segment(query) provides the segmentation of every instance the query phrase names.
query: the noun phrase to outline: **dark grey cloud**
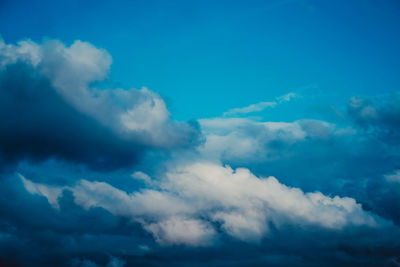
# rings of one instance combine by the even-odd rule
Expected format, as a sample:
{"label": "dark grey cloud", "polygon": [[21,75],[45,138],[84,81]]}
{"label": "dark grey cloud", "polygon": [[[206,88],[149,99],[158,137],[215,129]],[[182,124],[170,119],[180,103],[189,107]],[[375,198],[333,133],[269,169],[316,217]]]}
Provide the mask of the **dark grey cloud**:
{"label": "dark grey cloud", "polygon": [[43,197],[28,194],[22,183],[18,182],[13,175],[2,177],[1,182],[0,212],[1,216],[0,225],[0,263],[6,262],[13,263],[17,266],[70,266],[71,260],[77,257],[89,258],[105,265],[109,260],[109,255],[121,254],[125,250],[140,254],[141,250],[138,244],[153,242],[148,233],[142,231],[140,226],[124,218],[114,216],[104,209],[97,208],[85,210],[75,204],[71,192],[65,191],[59,200],[59,210],[53,209]]}
{"label": "dark grey cloud", "polygon": [[398,94],[394,94],[388,97],[383,100],[382,99],[374,101],[370,99],[354,97],[349,100],[348,107],[348,113],[351,119],[361,128],[365,131],[365,134],[373,136],[379,140],[390,145],[398,146],[400,141],[400,136],[399,132],[400,128],[400,97]]}
{"label": "dark grey cloud", "polygon": [[104,51],[96,48],[87,43],[78,41],[68,47],[57,41],[48,41],[41,45],[28,41],[21,42],[17,45],[7,45],[0,41],[0,162],[3,166],[23,160],[41,161],[52,157],[86,165],[92,168],[107,170],[130,166],[138,162],[147,149],[162,149],[166,150],[177,147],[187,147],[198,142],[199,132],[195,123],[186,123],[171,121],[164,102],[159,96],[149,90],[98,89],[91,87],[91,83],[105,78],[112,58]]}
{"label": "dark grey cloud", "polygon": [[135,140],[121,138],[112,131],[94,119],[78,111],[69,105],[54,89],[48,80],[27,64],[17,63],[7,66],[0,74],[0,153],[3,163],[11,163],[26,159],[36,161],[42,160],[52,157],[86,164],[91,167],[107,169],[125,166],[136,162],[143,151],[143,146]]}

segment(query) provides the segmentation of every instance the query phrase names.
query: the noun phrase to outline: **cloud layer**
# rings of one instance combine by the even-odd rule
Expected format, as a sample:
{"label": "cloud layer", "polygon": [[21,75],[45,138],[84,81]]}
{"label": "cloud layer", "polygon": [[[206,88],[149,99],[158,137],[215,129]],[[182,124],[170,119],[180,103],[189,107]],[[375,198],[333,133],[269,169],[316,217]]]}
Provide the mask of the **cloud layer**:
{"label": "cloud layer", "polygon": [[295,92],[279,97],[270,102],[261,102],[242,108],[231,109],[218,118],[203,118],[190,123],[171,120],[166,104],[158,94],[146,88],[139,89],[108,88],[103,81],[108,79],[112,58],[106,51],[87,42],[77,41],[68,46],[57,40],[48,40],[41,43],[26,40],[15,44],[0,43],[0,263],[7,266],[263,266],[395,266],[399,264],[400,238],[400,212],[396,205],[400,202],[399,163],[399,134],[400,98],[395,94],[386,99],[354,97],[344,101],[348,106],[336,110],[341,120],[332,121],[321,118],[304,118],[293,121],[270,121],[248,117],[252,113],[287,102],[300,95]]}

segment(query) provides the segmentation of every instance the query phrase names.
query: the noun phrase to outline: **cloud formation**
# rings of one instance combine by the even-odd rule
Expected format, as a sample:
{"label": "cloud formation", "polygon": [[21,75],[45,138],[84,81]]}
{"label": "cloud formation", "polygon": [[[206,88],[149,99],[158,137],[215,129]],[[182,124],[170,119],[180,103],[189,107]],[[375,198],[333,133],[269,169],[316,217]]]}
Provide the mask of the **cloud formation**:
{"label": "cloud formation", "polygon": [[0,263],[7,265],[64,266],[197,266],[258,266],[263,265],[338,266],[381,266],[398,264],[400,212],[394,205],[400,201],[399,164],[399,98],[395,95],[388,100],[353,97],[347,102],[347,111],[339,110],[341,121],[307,118],[291,121],[264,121],[245,116],[299,97],[294,92],[272,100],[229,111],[219,118],[205,118],[189,123],[173,121],[163,99],[156,93],[146,88],[139,89],[104,88],[103,80],[107,79],[112,61],[109,53],[86,42],[76,41],[69,45],[53,40],[37,43],[26,40],[13,45],[0,41],[0,163],[3,168],[0,177]]}
{"label": "cloud formation", "polygon": [[246,118],[215,118],[211,119],[204,119],[198,120],[205,135],[205,143],[199,147],[199,151],[207,157],[217,159],[221,159],[230,162],[234,162],[237,160],[241,162],[262,162],[276,160],[284,155],[280,155],[284,148],[311,138],[314,139],[326,140],[334,136],[348,135],[353,133],[350,129],[336,129],[335,125],[324,121],[312,120],[301,120],[293,122],[264,122],[256,121]]}
{"label": "cloud formation", "polygon": [[362,226],[377,227],[378,223],[374,217],[363,209],[353,198],[327,197],[319,192],[311,193],[305,193],[297,188],[290,188],[282,184],[274,177],[260,178],[253,175],[249,170],[244,168],[233,170],[228,166],[224,167],[209,163],[196,163],[188,165],[179,166],[167,172],[154,189],[148,189],[138,192],[127,193],[103,182],[91,182],[84,180],[72,187],[56,188],[40,184],[36,184],[21,176],[24,186],[30,193],[44,196],[53,207],[58,207],[57,199],[60,198],[62,189],[72,191],[75,203],[87,210],[96,207],[100,207],[118,216],[123,216],[142,223],[147,231],[151,232],[159,243],[177,245],[182,244],[194,246],[209,244],[216,232],[208,222],[220,223],[220,230],[240,240],[252,242],[260,240],[269,233],[269,224],[273,223],[278,228],[286,224],[294,224],[306,227],[318,226],[329,229],[342,229],[349,226]]}
{"label": "cloud formation", "polygon": [[0,156],[3,163],[15,162],[22,159],[40,160],[53,157],[85,164],[91,167],[104,169],[126,166],[136,162],[146,148],[169,149],[173,147],[185,147],[198,142],[198,131],[195,125],[169,120],[170,116],[162,97],[147,89],[97,89],[92,82],[101,81],[107,77],[111,62],[111,56],[104,50],[82,41],[76,41],[69,47],[59,41],[50,40],[40,44],[27,40],[14,45],[0,41],[0,109],[1,128],[0,141]]}

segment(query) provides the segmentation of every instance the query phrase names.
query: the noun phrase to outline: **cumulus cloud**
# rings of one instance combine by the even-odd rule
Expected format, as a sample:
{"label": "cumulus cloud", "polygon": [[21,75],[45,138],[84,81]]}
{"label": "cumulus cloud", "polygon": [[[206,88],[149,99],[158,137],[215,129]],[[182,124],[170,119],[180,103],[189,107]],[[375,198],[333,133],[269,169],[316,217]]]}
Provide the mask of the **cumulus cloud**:
{"label": "cumulus cloud", "polygon": [[130,194],[122,190],[116,188],[104,182],[91,182],[86,180],[82,180],[74,187],[69,187],[75,198],[75,202],[86,209],[89,209],[93,207],[101,207],[116,215],[134,218],[137,216],[150,218],[163,216],[164,217],[174,214],[185,213],[190,212],[190,207],[175,195],[170,193],[151,189],[146,189],[140,192],[134,192]]}
{"label": "cumulus cloud", "polygon": [[[399,201],[399,99],[396,95],[387,102],[354,97],[349,100],[346,114],[340,124],[311,119],[302,119],[290,122],[261,121],[244,117],[249,114],[289,101],[299,96],[292,92],[270,101],[230,110],[220,118],[200,119],[199,125],[173,121],[163,99],[156,93],[148,89],[97,88],[96,84],[108,78],[112,58],[107,52],[86,42],[76,41],[69,46],[54,40],[38,43],[28,40],[9,45],[0,40],[0,163],[15,167],[18,179],[8,173],[0,173],[0,263],[18,264],[30,261],[38,265],[59,266],[68,263],[77,266],[185,265],[194,258],[203,265],[206,259],[210,266],[233,265],[275,265],[285,259],[285,263],[316,265],[334,260],[333,265],[363,266],[397,262],[400,212],[392,206]],[[168,149],[171,154],[165,155],[149,153],[145,163],[136,166],[132,174],[119,169],[136,163],[148,149]],[[58,163],[52,171],[38,162],[49,158]],[[75,163],[88,165],[92,170],[76,167]],[[204,144],[199,142],[199,134],[204,134]],[[182,152],[181,147],[197,148]],[[104,169],[116,171],[104,173]]]}
{"label": "cumulus cloud", "polygon": [[283,148],[311,138],[316,139],[329,139],[330,136],[352,134],[344,129],[336,129],[334,125],[323,121],[313,120],[301,120],[293,122],[262,122],[244,118],[216,118],[212,119],[204,119],[198,120],[205,136],[205,142],[199,147],[199,151],[208,158],[219,159],[231,161],[239,160],[243,163],[250,161],[255,162],[260,162],[274,160],[278,159]]}
{"label": "cumulus cloud", "polygon": [[[259,224],[265,224],[265,221],[272,221],[277,225],[288,222],[303,224],[314,224],[329,228],[341,228],[350,224],[357,224],[375,225],[374,219],[364,212],[361,207],[354,199],[337,197],[331,198],[319,193],[303,193],[299,188],[290,188],[282,184],[274,177],[262,178],[257,177],[245,168],[232,169],[228,166],[224,167],[209,163],[197,163],[180,167],[171,172],[167,173],[168,181],[162,187],[180,193],[184,198],[191,199],[199,209],[206,209],[213,206],[220,207],[225,213],[232,212],[232,216],[237,216],[238,213],[243,214],[251,223],[247,225],[247,231],[261,228],[252,226]],[[238,218],[238,226],[245,228],[243,223]],[[217,217],[224,218],[218,212]],[[236,220],[225,221],[231,223]],[[263,218],[259,218],[261,213]]]}
{"label": "cumulus cloud", "polygon": [[144,227],[147,231],[151,232],[155,238],[160,244],[167,245],[177,245],[200,246],[210,245],[216,233],[214,229],[206,222],[202,220],[197,219],[193,219],[181,217],[174,217],[174,216],[164,220],[155,223],[145,224]]}
{"label": "cumulus cloud", "polygon": [[[250,118],[215,118],[198,120],[205,137],[205,142],[197,148],[201,158],[230,165],[235,168],[245,166],[258,176],[265,176],[272,175],[278,177],[282,183],[294,187],[299,187],[306,191],[320,191],[327,195],[335,195],[348,196],[356,199],[370,210],[398,224],[400,223],[400,213],[392,208],[392,204],[400,199],[400,194],[394,182],[400,158],[399,151],[399,125],[398,120],[399,114],[399,96],[395,94],[389,98],[376,98],[372,100],[356,97],[350,99],[347,106],[347,113],[343,112],[343,120],[335,123],[322,120],[303,119],[291,122],[278,122],[262,121]],[[389,187],[387,181],[393,181]]]}
{"label": "cumulus cloud", "polygon": [[[247,169],[243,168],[233,170],[228,166],[224,167],[211,163],[196,163],[179,166],[166,172],[158,185],[158,189],[148,189],[138,192],[127,193],[103,182],[91,182],[83,180],[73,187],[62,188],[72,192],[76,204],[88,209],[96,207],[100,207],[115,215],[127,217],[142,224],[144,229],[152,233],[157,241],[161,244],[199,246],[208,244],[216,234],[215,223],[219,223],[223,231],[229,235],[240,240],[252,242],[261,240],[268,234],[270,222],[279,228],[285,225],[301,225],[305,227],[320,227],[328,229],[340,229],[351,226],[363,226],[374,227],[379,226],[376,218],[364,210],[354,199],[346,197],[328,197],[319,192],[305,193],[301,189],[288,187],[282,184],[274,177],[263,178],[257,177]],[[37,185],[23,178],[25,188],[31,193],[40,194],[48,199],[49,203],[53,203],[55,198],[47,192],[54,190],[43,185]]]}
{"label": "cumulus cloud", "polygon": [[[384,175],[394,174],[398,167],[398,163],[400,159],[398,143],[398,133],[396,119],[396,96],[389,101],[382,101],[379,105],[369,100],[350,100],[348,112],[340,124],[319,120],[302,119],[292,122],[272,122],[255,120],[250,118],[215,118],[199,120],[206,141],[198,147],[198,151],[202,158],[208,159],[230,165],[235,168],[245,166],[258,176],[271,176],[279,177],[280,182],[293,187],[301,188],[306,191],[320,191],[327,195],[335,195],[348,196],[356,199],[366,207],[376,213],[399,224],[400,220],[400,213],[391,208],[391,204],[399,199],[400,195],[398,189],[387,187],[387,179]],[[377,114],[367,112],[361,117],[362,106],[372,106]]]}
{"label": "cumulus cloud", "polygon": [[40,44],[27,40],[14,45],[0,42],[0,117],[2,121],[0,139],[0,151],[3,162],[10,162],[25,158],[41,159],[52,156],[87,164],[92,167],[115,167],[134,163],[140,156],[144,148],[166,148],[187,146],[198,141],[198,131],[195,125],[170,120],[170,115],[162,98],[157,94],[147,89],[99,89],[93,86],[93,82],[104,80],[108,74],[112,58],[105,50],[97,48],[86,42],[76,41],[69,47],[57,40],[50,40]]}

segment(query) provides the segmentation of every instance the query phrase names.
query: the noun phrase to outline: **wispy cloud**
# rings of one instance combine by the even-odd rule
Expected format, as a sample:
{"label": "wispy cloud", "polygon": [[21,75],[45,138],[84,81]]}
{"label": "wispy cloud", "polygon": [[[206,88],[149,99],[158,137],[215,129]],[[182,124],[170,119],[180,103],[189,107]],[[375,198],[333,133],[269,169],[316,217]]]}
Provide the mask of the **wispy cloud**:
{"label": "wispy cloud", "polygon": [[258,102],[260,103],[252,104],[250,105],[245,107],[239,108],[234,108],[229,110],[223,114],[225,116],[229,116],[239,114],[244,114],[262,111],[263,110],[268,107],[272,107],[271,108],[275,107],[277,103],[275,102]]}
{"label": "wispy cloud", "polygon": [[235,108],[231,109],[226,112],[223,113],[223,116],[231,116],[236,115],[245,114],[262,111],[267,108],[273,108],[277,106],[279,104],[286,102],[288,102],[294,98],[298,97],[298,94],[291,92],[284,95],[275,98],[275,101],[265,102],[261,102],[244,107],[240,108]]}
{"label": "wispy cloud", "polygon": [[288,102],[293,99],[297,97],[299,97],[299,95],[293,92],[291,92],[286,94],[276,98],[276,99],[279,103]]}

